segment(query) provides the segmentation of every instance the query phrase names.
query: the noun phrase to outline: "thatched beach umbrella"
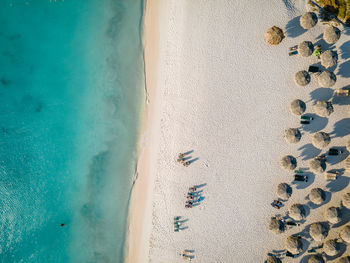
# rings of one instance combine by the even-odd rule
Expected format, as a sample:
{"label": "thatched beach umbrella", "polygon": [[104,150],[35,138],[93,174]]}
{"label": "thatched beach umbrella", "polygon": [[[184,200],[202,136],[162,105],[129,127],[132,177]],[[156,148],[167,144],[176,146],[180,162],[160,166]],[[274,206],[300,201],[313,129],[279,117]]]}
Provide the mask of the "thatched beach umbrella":
{"label": "thatched beach umbrella", "polygon": [[326,51],[320,55],[322,67],[323,65],[325,68],[329,68],[335,66],[337,63],[338,57],[337,52],[330,50],[328,50]]}
{"label": "thatched beach umbrella", "polygon": [[350,263],[349,257],[345,256],[345,257],[340,258],[335,262],[338,263]]}
{"label": "thatched beach umbrella", "polygon": [[318,132],[314,134],[312,138],[312,144],[317,148],[322,149],[328,146],[331,140],[329,134],[328,134],[324,132]]}
{"label": "thatched beach umbrella", "polygon": [[336,82],[336,75],[334,73],[327,70],[325,70],[320,74],[319,74],[317,78],[318,82],[319,85],[323,87],[329,88],[333,86]]}
{"label": "thatched beach umbrella", "polygon": [[273,255],[269,256],[268,255],[267,262],[268,263],[281,263],[281,260],[275,256]]}
{"label": "thatched beach umbrella", "polygon": [[316,114],[322,117],[327,117],[331,115],[334,111],[334,109],[331,102],[323,101],[317,101],[317,102],[314,106],[314,110]]}
{"label": "thatched beach umbrella", "polygon": [[305,29],[309,29],[315,26],[317,22],[318,21],[317,16],[314,12],[305,12],[300,18],[300,23],[301,27]]}
{"label": "thatched beach umbrella", "polygon": [[288,210],[289,212],[289,216],[293,219],[297,221],[299,221],[305,218],[306,214],[306,212],[304,206],[300,204],[296,203],[292,205],[291,205]]}
{"label": "thatched beach umbrella", "polygon": [[332,44],[338,41],[340,37],[341,33],[339,29],[337,27],[331,26],[327,26],[324,31],[323,35],[323,39],[329,44]]}
{"label": "thatched beach umbrella", "polygon": [[311,78],[310,77],[310,76],[308,72],[304,70],[300,71],[299,71],[295,74],[294,79],[297,85],[301,86],[305,86],[310,83]]}
{"label": "thatched beach umbrella", "polygon": [[307,57],[312,55],[314,50],[314,46],[313,46],[312,42],[308,41],[304,41],[298,44],[298,54],[302,56],[303,57]]}
{"label": "thatched beach umbrella", "polygon": [[350,170],[350,156],[348,156],[344,161],[344,166],[346,170]]}
{"label": "thatched beach umbrella", "polygon": [[326,164],[325,161],[322,160],[318,158],[313,158],[315,159],[310,160],[309,165],[311,171],[315,173],[322,173],[324,172],[326,168]]}
{"label": "thatched beach umbrella", "polygon": [[296,99],[291,102],[290,109],[293,114],[297,115],[301,115],[305,112],[306,108],[306,104],[302,100]]}
{"label": "thatched beach umbrella", "polygon": [[288,252],[289,251],[291,253],[296,255],[302,252],[303,248],[302,242],[300,238],[295,236],[289,236],[285,241],[285,246]]}
{"label": "thatched beach umbrella", "polygon": [[342,215],[340,209],[337,207],[330,207],[326,209],[324,215],[326,220],[332,224],[336,224],[340,222],[341,220]]}
{"label": "thatched beach umbrella", "polygon": [[317,205],[319,205],[323,203],[326,199],[326,193],[320,188],[314,188],[310,191],[309,196],[310,201]]}
{"label": "thatched beach umbrella", "polygon": [[291,253],[295,255],[296,255],[303,251],[303,243],[301,241],[300,237],[292,236],[288,236],[285,242],[286,249]]}
{"label": "thatched beach umbrella", "polygon": [[335,239],[331,239],[326,241],[325,241],[323,245],[323,251],[329,256],[334,256],[338,254],[340,249],[339,246],[339,245]]}
{"label": "thatched beach umbrella", "polygon": [[283,31],[283,30],[278,27],[274,26],[273,26],[267,30],[265,34],[265,38],[267,43],[271,45],[278,45],[285,37]]}
{"label": "thatched beach umbrella", "polygon": [[292,188],[286,183],[280,183],[277,188],[277,193],[278,197],[284,200],[290,199],[289,198],[292,194]]}
{"label": "thatched beach umbrella", "polygon": [[349,152],[350,150],[350,139],[349,139],[346,144],[346,148]]}
{"label": "thatched beach umbrella", "polygon": [[288,170],[292,170],[296,168],[297,164],[297,159],[290,155],[286,155],[288,156],[284,156],[281,160],[281,165],[284,169]]}
{"label": "thatched beach umbrella", "polygon": [[342,199],[341,201],[343,206],[349,209],[350,209],[350,193],[345,193],[344,195],[343,193]]}
{"label": "thatched beach umbrella", "polygon": [[284,223],[280,220],[274,217],[272,217],[269,224],[269,230],[275,233],[275,234],[279,234],[283,232],[284,232],[285,228]]}
{"label": "thatched beach umbrella", "polygon": [[345,192],[342,196],[341,202],[343,206],[349,209],[350,209],[350,192],[346,193]]}
{"label": "thatched beach umbrella", "polygon": [[322,255],[318,254],[314,254],[316,255],[312,255],[309,257],[307,262],[310,263],[325,263],[324,259],[323,259]]}
{"label": "thatched beach umbrella", "polygon": [[324,240],[328,235],[328,228],[323,224],[319,222],[318,222],[310,225],[309,233],[312,238],[316,241],[319,242],[323,242]]}
{"label": "thatched beach umbrella", "polygon": [[340,236],[343,241],[349,244],[350,244],[350,226],[348,225],[346,226],[344,226],[340,233]]}
{"label": "thatched beach umbrella", "polygon": [[291,144],[299,142],[302,136],[300,130],[296,128],[289,128],[284,131],[284,137],[286,141],[287,142]]}

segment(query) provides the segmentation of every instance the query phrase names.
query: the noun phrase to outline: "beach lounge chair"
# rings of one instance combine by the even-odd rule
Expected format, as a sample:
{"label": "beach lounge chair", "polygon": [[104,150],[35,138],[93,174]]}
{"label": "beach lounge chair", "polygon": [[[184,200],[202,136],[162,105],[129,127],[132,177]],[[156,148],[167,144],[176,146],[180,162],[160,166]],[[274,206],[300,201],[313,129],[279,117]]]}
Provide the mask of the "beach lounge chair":
{"label": "beach lounge chair", "polygon": [[298,51],[296,50],[289,52],[289,56],[297,55],[298,53]]}
{"label": "beach lounge chair", "polygon": [[289,257],[294,258],[295,256],[295,255],[288,251],[286,253],[286,257]]}
{"label": "beach lounge chair", "polygon": [[329,172],[326,172],[325,176],[327,180],[336,180],[338,175],[338,172],[333,172],[327,171]]}
{"label": "beach lounge chair", "polygon": [[302,120],[301,119],[300,124],[307,125],[305,124],[310,124],[310,121],[306,120]]}
{"label": "beach lounge chair", "polygon": [[290,46],[289,51],[297,50],[298,46],[299,45],[296,45],[291,47]]}
{"label": "beach lounge chair", "polygon": [[335,89],[335,94],[338,96],[344,97],[349,96],[349,90],[345,89],[337,89],[336,91]]}
{"label": "beach lounge chair", "polygon": [[302,170],[295,170],[294,172],[298,174],[303,173],[305,172]]}
{"label": "beach lounge chair", "polygon": [[311,73],[316,73],[320,71],[319,68],[320,67],[313,66],[309,66],[308,72]]}
{"label": "beach lounge chair", "polygon": [[342,153],[342,151],[335,148],[330,148],[328,152],[328,155],[336,156]]}
{"label": "beach lounge chair", "polygon": [[307,121],[313,120],[313,117],[305,115],[302,115],[301,118],[303,120],[309,120]]}
{"label": "beach lounge chair", "polygon": [[306,181],[308,181],[308,177],[305,175],[295,174],[294,177],[294,181],[308,182]]}

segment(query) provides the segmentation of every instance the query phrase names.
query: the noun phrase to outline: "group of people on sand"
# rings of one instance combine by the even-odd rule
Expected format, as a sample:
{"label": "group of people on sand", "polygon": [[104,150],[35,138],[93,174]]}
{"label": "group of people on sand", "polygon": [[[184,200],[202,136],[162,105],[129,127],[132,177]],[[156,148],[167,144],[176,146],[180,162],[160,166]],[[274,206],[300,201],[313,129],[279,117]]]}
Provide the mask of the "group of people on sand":
{"label": "group of people on sand", "polygon": [[185,158],[186,160],[186,153],[179,153],[177,161],[179,163],[184,165],[182,166],[188,167],[190,165],[190,161],[186,161]]}
{"label": "group of people on sand", "polygon": [[202,192],[197,191],[197,189],[194,185],[193,187],[190,187],[186,198],[187,198],[185,206],[185,208],[191,208],[196,205],[200,203],[204,198],[201,193]]}

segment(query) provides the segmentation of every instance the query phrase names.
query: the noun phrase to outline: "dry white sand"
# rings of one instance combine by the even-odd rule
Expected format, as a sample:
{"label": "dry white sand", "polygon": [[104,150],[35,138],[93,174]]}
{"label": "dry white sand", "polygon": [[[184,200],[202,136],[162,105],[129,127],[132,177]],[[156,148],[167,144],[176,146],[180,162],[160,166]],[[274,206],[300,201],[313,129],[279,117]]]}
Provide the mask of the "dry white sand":
{"label": "dry white sand", "polygon": [[[338,205],[341,194],[348,189],[349,177],[342,176],[336,183],[328,183],[322,175],[311,176],[309,184],[293,185],[293,196],[280,211],[272,208],[269,203],[276,198],[275,189],[280,182],[292,182],[293,174],[280,169],[279,160],[284,154],[291,154],[297,157],[299,167],[307,168],[309,159],[321,153],[310,145],[312,133],[321,130],[333,134],[331,146],[343,146],[350,132],[349,100],[334,105],[335,111],[328,119],[316,117],[313,124],[303,131],[302,141],[295,145],[287,145],[283,138],[283,129],[291,127],[300,127],[299,118],[289,113],[289,103],[297,98],[307,101],[307,112],[313,112],[312,105],[317,99],[331,99],[332,89],[319,88],[315,76],[307,87],[298,87],[293,80],[294,73],[318,62],[316,58],[288,57],[288,48],[304,40],[316,41],[321,38],[324,26],[320,23],[314,28],[306,32],[301,31],[297,17],[307,10],[303,1],[288,1],[268,0],[251,2],[247,1],[217,0],[162,0],[158,15],[159,35],[157,53],[157,73],[147,66],[147,60],[155,56],[147,56],[147,51],[152,40],[147,40],[148,30],[146,25],[146,76],[156,76],[157,81],[148,82],[148,88],[156,92],[150,99],[152,109],[152,120],[148,125],[146,151],[147,169],[139,170],[139,178],[136,182],[137,191],[143,193],[137,202],[133,201],[131,209],[131,222],[139,220],[139,232],[131,224],[129,236],[135,246],[129,250],[129,263],[143,262],[166,263],[182,262],[179,253],[184,249],[195,249],[195,262],[209,263],[244,262],[263,262],[267,252],[282,249],[285,237],[303,230],[308,224],[322,219],[322,210],[331,205]],[[311,210],[305,224],[278,237],[267,229],[269,218],[277,213],[285,214],[286,208],[294,202],[307,203],[306,196],[313,187],[321,187],[333,191],[331,200],[325,205]],[[348,33],[343,31],[342,37],[334,47],[339,53],[339,62],[335,72],[339,80],[333,89],[345,86],[350,75]],[[205,199],[200,206],[189,209],[184,208],[188,186],[206,184],[202,189]],[[285,40],[278,46],[270,47],[264,41],[264,33],[272,25],[280,26],[287,31]],[[199,159],[186,168],[176,163],[177,153],[192,150],[191,157]],[[173,217],[178,215],[186,218],[188,229],[178,233],[173,232]],[[328,163],[329,169],[342,167],[339,163],[332,165]],[[299,262],[304,255],[294,261],[288,258],[282,262]],[[334,229],[331,234],[336,236],[339,230]],[[138,213],[138,207],[143,207],[142,213]],[[334,158],[330,162],[336,163],[338,159]]]}

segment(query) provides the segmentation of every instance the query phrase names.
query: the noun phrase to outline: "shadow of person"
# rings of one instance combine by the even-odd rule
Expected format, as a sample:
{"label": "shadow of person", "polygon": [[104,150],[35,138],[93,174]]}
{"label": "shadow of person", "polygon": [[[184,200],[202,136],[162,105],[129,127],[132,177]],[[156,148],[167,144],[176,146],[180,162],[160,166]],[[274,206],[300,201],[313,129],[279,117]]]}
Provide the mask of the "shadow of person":
{"label": "shadow of person", "polygon": [[346,61],[339,65],[337,75],[338,75],[344,78],[349,78],[350,76],[350,60],[349,60],[347,61]]}
{"label": "shadow of person", "polygon": [[302,157],[302,160],[308,160],[313,158],[317,156],[321,153],[321,150],[315,147],[310,143],[308,144],[306,144],[298,148],[298,151],[301,151],[300,155],[297,157]]}
{"label": "shadow of person", "polygon": [[333,137],[342,137],[346,136],[350,134],[349,124],[350,122],[350,118],[345,118],[336,122],[333,127],[333,131],[329,134]]}
{"label": "shadow of person", "polygon": [[310,94],[311,100],[315,102],[319,100],[322,101],[328,101],[332,98],[334,91],[333,89],[329,88],[318,88],[309,93]]}
{"label": "shadow of person", "polygon": [[288,22],[286,26],[286,34],[288,37],[295,38],[305,33],[307,30],[301,27],[300,24],[300,16],[296,16],[298,17],[295,17]]}

